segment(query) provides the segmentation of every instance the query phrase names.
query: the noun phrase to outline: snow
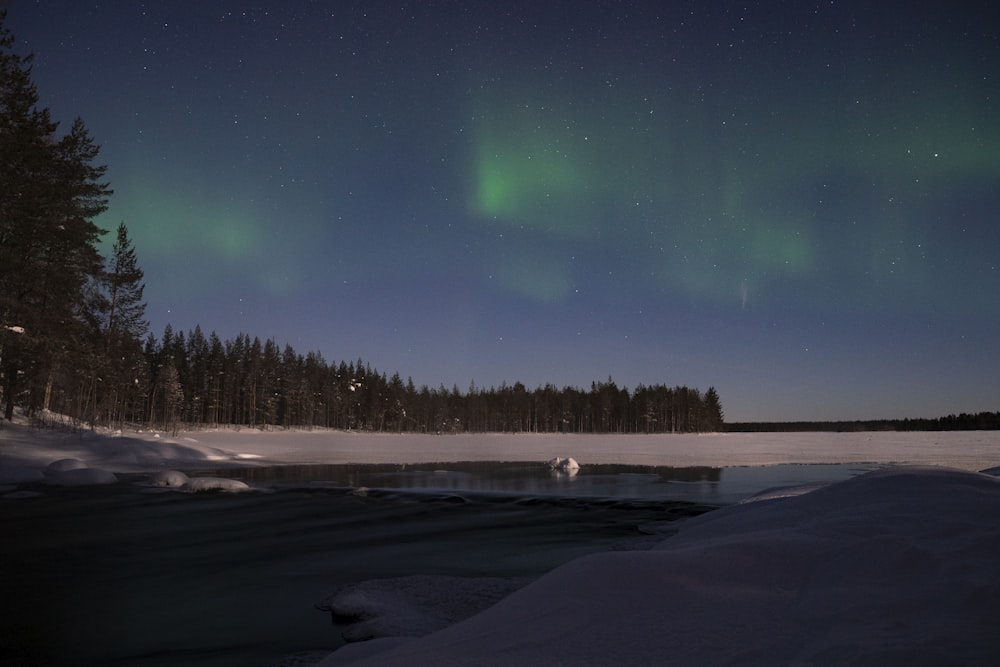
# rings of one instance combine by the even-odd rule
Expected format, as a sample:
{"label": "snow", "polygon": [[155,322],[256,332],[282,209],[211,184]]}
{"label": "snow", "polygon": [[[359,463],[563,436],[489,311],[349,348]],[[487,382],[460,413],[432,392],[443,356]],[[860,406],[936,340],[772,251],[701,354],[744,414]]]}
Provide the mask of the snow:
{"label": "snow", "polygon": [[214,477],[195,477],[189,479],[185,484],[181,486],[181,490],[192,492],[217,491],[245,491],[251,489],[248,485],[242,481],[224,478]]}
{"label": "snow", "polygon": [[574,475],[579,471],[580,467],[579,463],[574,459],[570,457],[555,457],[548,461],[548,465],[552,471]]}
{"label": "snow", "polygon": [[352,642],[381,638],[424,635],[442,629],[484,610],[528,583],[530,579],[486,577],[476,578],[436,575],[414,575],[349,584],[316,605],[320,610],[329,611],[335,618],[345,618],[355,621],[344,634],[345,639]]}
{"label": "snow", "polygon": [[245,482],[226,478],[214,477],[190,477],[183,472],[175,470],[153,472],[146,483],[151,487],[170,488],[188,492],[219,491],[229,491],[234,492],[251,490]]}
{"label": "snow", "polygon": [[184,486],[189,480],[188,476],[182,472],[173,470],[155,472],[150,475],[149,484],[156,487],[170,487],[179,488]]}
{"label": "snow", "polygon": [[489,434],[461,435],[371,434],[337,431],[263,431],[255,429],[193,431],[176,435],[153,431],[112,436],[88,431],[72,432],[55,429],[35,429],[22,424],[10,424],[0,431],[0,468],[12,465],[42,467],[57,459],[72,458],[115,472],[147,472],[166,469],[190,469],[210,463],[215,467],[276,464],[411,463],[462,461],[547,461],[569,455],[581,464],[626,464],[660,466],[746,466],[817,463],[869,463],[939,465],[973,471],[1000,465],[1000,431],[929,432],[775,433],[675,435],[631,435]]}
{"label": "snow", "polygon": [[106,435],[6,424],[0,432],[0,482],[4,503],[45,493],[42,483],[113,483],[122,473],[146,473],[149,485],[184,490],[243,490],[247,485],[223,478],[190,477],[183,471],[280,463],[404,463],[466,461],[550,461],[570,453],[579,464],[615,463],[676,466],[744,466],[786,463],[879,463],[893,466],[828,486],[769,490],[743,502],[688,520],[651,550],[603,553],[574,560],[505,597],[507,583],[439,578],[363,582],[334,594],[324,604],[360,621],[350,632],[379,639],[349,645],[324,659],[321,665],[642,665],[659,663],[725,665],[816,664],[1000,664],[1000,637],[993,626],[1000,617],[1000,478],[974,471],[1000,469],[1000,432],[731,434],[656,436],[485,435],[469,436],[372,435],[338,432],[198,431],[175,436],[158,432]]}
{"label": "snow", "polygon": [[325,667],[349,665],[589,665],[706,664],[710,665],[833,664],[999,664],[1000,640],[994,625],[1000,614],[1000,574],[995,559],[1000,550],[1000,480],[991,476],[941,468],[905,467],[877,471],[803,495],[731,506],[682,523],[679,533],[650,551],[613,552],[584,557],[564,565],[479,614],[440,631],[406,642],[378,642],[335,653],[319,664]]}

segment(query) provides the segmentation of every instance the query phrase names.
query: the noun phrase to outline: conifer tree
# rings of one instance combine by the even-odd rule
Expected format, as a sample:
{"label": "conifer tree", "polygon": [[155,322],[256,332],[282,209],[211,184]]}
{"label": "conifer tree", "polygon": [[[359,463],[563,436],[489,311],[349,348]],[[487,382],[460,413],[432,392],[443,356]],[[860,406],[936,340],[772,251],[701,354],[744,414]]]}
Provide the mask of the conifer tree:
{"label": "conifer tree", "polygon": [[129,237],[126,225],[122,221],[117,230],[117,236],[104,280],[106,286],[108,315],[105,336],[106,348],[110,354],[115,345],[124,340],[142,341],[148,330],[148,325],[144,318],[146,305],[143,300],[144,284],[144,272],[139,268],[135,250]]}
{"label": "conifer tree", "polygon": [[84,318],[87,285],[102,273],[102,261],[96,246],[102,231],[91,220],[106,209],[110,188],[101,181],[107,168],[93,165],[99,151],[82,122],[77,118],[67,134],[57,138],[57,125],[46,108],[39,108],[38,92],[31,80],[31,57],[13,54],[14,37],[3,25],[7,13],[0,11],[0,360],[5,418],[12,418],[15,400],[26,390],[33,390],[37,401],[41,387],[49,387],[59,364],[73,363],[72,357],[86,356],[89,343]]}
{"label": "conifer tree", "polygon": [[723,430],[724,421],[724,417],[720,399],[718,394],[714,387],[710,387],[706,392],[704,396],[704,404],[706,421],[703,430],[716,432]]}
{"label": "conifer tree", "polygon": [[102,394],[100,402],[102,416],[108,424],[130,421],[141,417],[143,400],[147,390],[142,347],[142,341],[149,329],[144,317],[145,311],[143,273],[138,264],[135,250],[129,238],[125,223],[120,223],[115,242],[103,276],[100,308],[102,320],[99,331],[102,360]]}

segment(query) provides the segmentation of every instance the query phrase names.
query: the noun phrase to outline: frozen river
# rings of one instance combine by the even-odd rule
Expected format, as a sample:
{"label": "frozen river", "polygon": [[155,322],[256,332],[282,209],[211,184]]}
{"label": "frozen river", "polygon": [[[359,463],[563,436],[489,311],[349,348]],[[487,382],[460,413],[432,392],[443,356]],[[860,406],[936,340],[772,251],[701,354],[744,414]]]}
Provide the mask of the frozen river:
{"label": "frozen river", "polygon": [[778,485],[836,481],[872,469],[873,465],[783,465],[763,467],[662,467],[611,465],[586,466],[576,475],[553,474],[544,464],[475,462],[415,465],[306,465],[226,470],[226,475],[246,480],[258,492],[238,494],[155,491],[141,485],[142,475],[119,475],[122,483],[110,486],[44,490],[40,497],[4,502],[0,530],[8,539],[1,571],[5,659],[27,664],[153,665],[274,665],[303,650],[329,651],[342,644],[341,629],[313,606],[343,584],[414,574],[535,577],[575,557],[598,551],[645,548],[670,531],[669,523]]}

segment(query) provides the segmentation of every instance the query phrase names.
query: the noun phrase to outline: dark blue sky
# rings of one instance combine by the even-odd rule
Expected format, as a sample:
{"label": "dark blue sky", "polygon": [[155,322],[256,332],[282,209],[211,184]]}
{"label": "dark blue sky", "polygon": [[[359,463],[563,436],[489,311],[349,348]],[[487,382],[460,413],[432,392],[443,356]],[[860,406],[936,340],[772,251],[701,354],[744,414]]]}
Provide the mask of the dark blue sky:
{"label": "dark blue sky", "polygon": [[33,52],[40,99],[65,126],[80,115],[100,145],[115,193],[101,226],[129,225],[145,273],[152,330],[202,328],[228,338],[244,332],[337,360],[358,358],[424,385],[497,386],[503,381],[588,387],[593,380],[718,388],[729,420],[890,418],[1000,409],[1000,89],[995,11],[989,2],[490,2],[10,2],[7,22],[22,53]]}

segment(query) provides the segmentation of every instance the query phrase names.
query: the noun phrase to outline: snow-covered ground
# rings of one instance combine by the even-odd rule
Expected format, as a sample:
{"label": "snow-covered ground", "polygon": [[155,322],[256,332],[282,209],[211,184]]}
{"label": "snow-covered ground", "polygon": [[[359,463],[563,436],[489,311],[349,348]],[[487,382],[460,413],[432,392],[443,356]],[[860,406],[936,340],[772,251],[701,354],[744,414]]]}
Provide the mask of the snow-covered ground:
{"label": "snow-covered ground", "polygon": [[451,613],[482,593],[482,587],[443,578],[356,586],[347,601],[359,616],[383,614],[381,625],[400,635],[349,645],[326,658],[322,665],[406,665],[887,664],[1000,664],[1000,636],[994,627],[1000,615],[1000,478],[972,471],[1000,467],[1000,432],[697,435],[693,436],[451,436],[369,435],[334,432],[205,431],[171,436],[156,433],[109,435],[40,430],[17,424],[0,429],[0,485],[6,485],[4,502],[32,502],[21,489],[46,480],[56,483],[113,483],[115,473],[149,472],[151,483],[180,487],[189,482],[180,471],[266,463],[383,463],[467,461],[544,461],[570,456],[581,465],[611,463],[676,466],[723,466],[789,463],[886,463],[894,466],[799,495],[775,494],[692,518],[652,550],[601,553],[571,561],[475,615],[419,638],[409,638],[464,616]]}
{"label": "snow-covered ground", "polygon": [[580,465],[612,463],[659,466],[754,466],[790,463],[870,463],[936,465],[974,471],[1000,465],[1000,431],[931,432],[783,433],[676,435],[501,435],[497,434],[453,435],[367,434],[337,431],[263,431],[252,429],[185,432],[174,436],[157,432],[110,434],[82,431],[77,433],[12,424],[0,429],[0,466],[16,465],[41,468],[58,459],[76,459],[91,467],[117,472],[143,472],[174,468],[181,469],[284,463],[408,463],[465,461],[548,461],[557,457],[573,457]]}

